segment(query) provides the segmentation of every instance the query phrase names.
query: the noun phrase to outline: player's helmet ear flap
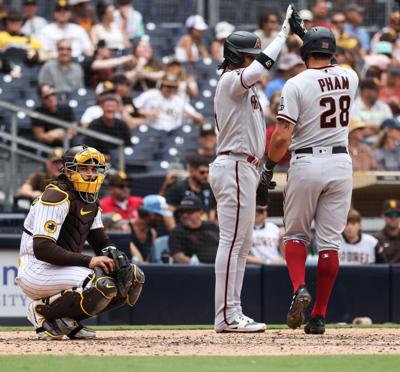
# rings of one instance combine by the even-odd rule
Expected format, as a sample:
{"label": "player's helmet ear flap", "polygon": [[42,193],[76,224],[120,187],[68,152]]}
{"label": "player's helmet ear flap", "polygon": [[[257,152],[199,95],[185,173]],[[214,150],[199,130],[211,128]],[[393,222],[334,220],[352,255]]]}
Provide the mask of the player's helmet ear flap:
{"label": "player's helmet ear flap", "polygon": [[[79,194],[82,200],[89,203],[93,203],[97,200],[99,191],[104,179],[109,166],[106,164],[104,155],[94,148],[84,145],[80,145],[71,148],[64,153],[63,160],[63,171],[72,183],[74,188]],[[86,171],[84,167],[90,167],[95,168],[96,172],[91,174],[92,178],[85,178],[84,176]]]}
{"label": "player's helmet ear flap", "polygon": [[332,31],[327,28],[323,27],[312,27],[305,35],[303,39],[303,44],[300,49],[301,57],[305,61],[308,55],[313,53],[326,54],[332,56],[336,51],[336,41]]}
{"label": "player's helmet ear flap", "polygon": [[236,67],[239,67],[243,64],[245,55],[248,54],[258,55],[261,51],[261,40],[254,34],[250,32],[244,31],[237,31],[230,34],[227,38],[224,43],[224,49],[223,53],[224,59]]}

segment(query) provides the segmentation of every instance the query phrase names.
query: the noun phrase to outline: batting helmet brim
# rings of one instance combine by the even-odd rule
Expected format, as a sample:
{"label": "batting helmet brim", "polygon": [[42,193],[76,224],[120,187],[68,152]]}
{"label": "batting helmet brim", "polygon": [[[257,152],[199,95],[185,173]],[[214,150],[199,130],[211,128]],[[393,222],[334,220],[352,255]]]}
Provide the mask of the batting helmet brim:
{"label": "batting helmet brim", "polygon": [[261,53],[261,49],[257,48],[245,48],[241,49],[238,49],[238,51],[242,53],[248,54],[259,55],[257,54]]}

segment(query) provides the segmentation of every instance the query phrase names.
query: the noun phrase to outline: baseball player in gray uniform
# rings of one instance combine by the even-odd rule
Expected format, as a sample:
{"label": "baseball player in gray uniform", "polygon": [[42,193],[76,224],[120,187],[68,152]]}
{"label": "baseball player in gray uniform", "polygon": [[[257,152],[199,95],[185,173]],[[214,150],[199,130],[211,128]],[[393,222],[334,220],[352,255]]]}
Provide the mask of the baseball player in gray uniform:
{"label": "baseball player in gray uniform", "polygon": [[273,41],[265,50],[261,52],[261,41],[256,35],[243,31],[233,32],[226,40],[224,46],[224,60],[221,65],[223,73],[218,83],[214,99],[216,128],[218,132],[217,157],[210,167],[210,183],[217,201],[217,207],[220,230],[220,237],[215,266],[216,277],[215,298],[215,332],[263,332],[266,328],[265,324],[256,322],[243,314],[240,298],[247,256],[251,248],[256,204],[256,191],[259,180],[258,169],[265,150],[266,134],[265,123],[256,90],[253,86],[259,79],[266,68],[269,69],[277,58],[282,47],[284,46],[290,30],[289,22],[292,12],[292,7],[288,6],[286,17],[281,30]]}
{"label": "baseball player in gray uniform", "polygon": [[333,33],[325,27],[314,27],[304,35],[301,53],[308,69],[288,80],[283,88],[280,109],[277,116],[278,122],[277,128],[272,136],[267,160],[263,170],[260,183],[266,185],[272,179],[273,167],[284,155],[288,148],[292,152],[287,185],[284,195],[285,254],[290,278],[292,282],[294,295],[287,317],[288,327],[295,329],[304,322],[304,312],[311,301],[311,297],[305,285],[305,274],[306,248],[311,238],[310,228],[313,219],[315,221],[316,241],[319,251],[316,301],[309,320],[304,329],[307,334],[321,334],[325,332],[325,316],[330,295],[339,268],[338,251],[340,244],[340,235],[344,228],[351,201],[352,185],[352,163],[347,148],[350,111],[358,85],[358,77],[352,69],[330,64],[336,49],[336,43]]}

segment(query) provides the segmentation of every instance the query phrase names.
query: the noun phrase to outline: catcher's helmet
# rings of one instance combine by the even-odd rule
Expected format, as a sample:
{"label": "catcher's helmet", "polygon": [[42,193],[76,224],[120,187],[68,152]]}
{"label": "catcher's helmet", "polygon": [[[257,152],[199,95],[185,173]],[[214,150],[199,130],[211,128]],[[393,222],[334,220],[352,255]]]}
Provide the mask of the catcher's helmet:
{"label": "catcher's helmet", "polygon": [[336,41],[332,31],[327,28],[323,27],[312,27],[305,35],[303,39],[303,44],[300,50],[302,59],[305,60],[308,55],[312,53],[317,53],[322,54],[333,55],[336,51]]}
{"label": "catcher's helmet", "polygon": [[229,35],[226,39],[224,43],[224,47],[223,54],[225,60],[234,65],[239,67],[243,64],[245,55],[248,54],[258,55],[261,51],[261,40],[254,34],[250,32],[244,31],[236,31]]}
{"label": "catcher's helmet", "polygon": [[[73,184],[75,190],[79,192],[81,199],[87,202],[94,203],[97,199],[99,190],[105,178],[105,175],[108,168],[108,164],[106,164],[104,155],[93,147],[89,147],[85,145],[79,145],[71,148],[66,151],[63,156],[63,172]],[[91,177],[86,177],[85,166],[96,167],[96,172],[91,174]]]}

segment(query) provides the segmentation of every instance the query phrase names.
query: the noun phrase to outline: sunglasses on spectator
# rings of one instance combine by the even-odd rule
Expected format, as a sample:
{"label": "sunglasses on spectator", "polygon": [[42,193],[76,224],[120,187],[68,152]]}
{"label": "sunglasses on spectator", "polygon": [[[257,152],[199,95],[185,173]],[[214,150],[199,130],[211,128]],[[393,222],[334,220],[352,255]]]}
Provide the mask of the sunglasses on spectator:
{"label": "sunglasses on spectator", "polygon": [[67,51],[72,51],[72,48],[70,47],[60,47],[56,48],[60,51],[64,51],[62,50]]}
{"label": "sunglasses on spectator", "polygon": [[116,186],[121,189],[126,188],[130,188],[132,187],[128,184],[123,184]]}
{"label": "sunglasses on spectator", "polygon": [[42,95],[43,100],[44,99],[47,99],[51,97],[56,95],[56,93],[54,92],[50,93],[49,93],[45,95]]}
{"label": "sunglasses on spectator", "polygon": [[383,214],[385,215],[385,216],[389,218],[396,218],[400,217],[400,213],[396,212],[388,212]]}
{"label": "sunglasses on spectator", "polygon": [[203,171],[199,171],[197,172],[201,175],[206,175],[207,174],[208,175],[209,174],[209,170],[201,170]]}

